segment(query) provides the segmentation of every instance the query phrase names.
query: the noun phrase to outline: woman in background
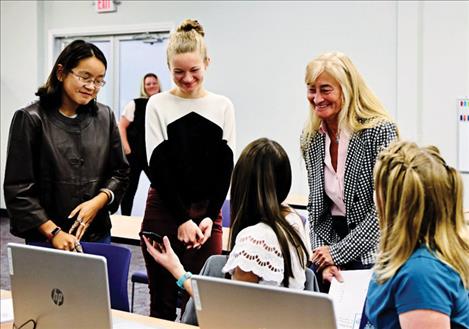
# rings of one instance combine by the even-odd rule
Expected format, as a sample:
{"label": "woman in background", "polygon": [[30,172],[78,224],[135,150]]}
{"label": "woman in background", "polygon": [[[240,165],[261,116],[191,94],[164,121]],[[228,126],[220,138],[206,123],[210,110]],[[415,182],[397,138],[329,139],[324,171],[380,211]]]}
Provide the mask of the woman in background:
{"label": "woman in background", "polygon": [[[203,27],[195,20],[186,20],[170,35],[167,51],[167,60],[175,87],[168,91],[157,94],[150,98],[147,105],[145,124],[147,158],[149,162],[149,170],[151,183],[142,227],[143,231],[152,231],[169,238],[176,253],[187,270],[198,273],[209,256],[222,253],[222,222],[220,211],[229,188],[233,163],[235,140],[235,121],[233,104],[227,97],[207,91],[204,87],[204,77],[210,61],[204,39]],[[142,249],[148,273],[151,302],[151,316],[171,320],[176,319],[176,302],[178,294],[178,287],[171,274],[162,266],[156,263],[143,244]],[[182,306],[189,297],[184,294]]]}
{"label": "woman in background", "polygon": [[307,97],[311,107],[310,116],[302,135],[301,146],[307,169],[310,192],[308,206],[313,254],[312,260],[324,283],[320,290],[328,292],[328,283],[335,277],[341,279],[339,269],[349,270],[371,268],[374,263],[374,255],[377,249],[379,234],[378,221],[373,199],[373,169],[378,153],[398,136],[397,128],[378,99],[369,88],[349,58],[344,54],[337,52],[321,54],[307,65],[305,80],[307,87]]}
{"label": "woman in background", "polygon": [[463,210],[463,181],[457,170],[447,165],[435,146],[421,147],[409,142],[394,143],[384,152],[379,155],[375,170],[376,202],[378,211],[381,234],[380,245],[373,276],[368,291],[365,311],[369,321],[377,328],[423,328],[430,329],[469,328],[469,231],[464,221]]}
{"label": "woman in background", "polygon": [[129,167],[123,152],[120,137],[113,112],[109,107],[96,102],[97,95],[104,85],[107,62],[102,52],[93,44],[77,39],[65,47],[55,62],[46,84],[38,89],[39,101],[17,111],[12,120],[10,131],[5,174],[4,189],[6,206],[10,217],[11,233],[30,241],[48,240],[54,248],[66,250],[80,250],[78,240],[110,243],[111,239],[110,231],[111,227],[109,212],[117,210],[128,180]]}
{"label": "woman in background", "polygon": [[148,170],[148,166],[145,148],[145,112],[148,99],[153,95],[161,92],[161,86],[157,75],[153,73],[148,73],[142,78],[140,93],[140,97],[131,101],[125,106],[124,111],[119,122],[119,129],[125,154],[130,166],[129,184],[121,203],[121,214],[129,216],[131,215],[135,194],[138,188],[139,179],[142,171],[149,177]]}

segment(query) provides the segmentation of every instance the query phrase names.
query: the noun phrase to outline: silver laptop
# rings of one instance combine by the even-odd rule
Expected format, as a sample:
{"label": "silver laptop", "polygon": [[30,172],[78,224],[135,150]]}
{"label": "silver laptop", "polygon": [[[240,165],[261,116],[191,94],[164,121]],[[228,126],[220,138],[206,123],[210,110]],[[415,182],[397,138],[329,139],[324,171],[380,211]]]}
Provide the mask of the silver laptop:
{"label": "silver laptop", "polygon": [[16,327],[33,328],[36,322],[36,329],[73,329],[96,328],[102,329],[131,328],[151,328],[145,325],[118,318],[112,319],[111,314],[106,258],[100,256],[75,253],[48,248],[44,248],[20,244],[10,243],[7,246],[13,305],[14,321]]}
{"label": "silver laptop", "polygon": [[195,275],[192,277],[193,297],[200,329],[233,329],[246,328],[279,329],[291,328],[300,329],[337,329],[332,299],[326,294],[262,285],[231,280]]}

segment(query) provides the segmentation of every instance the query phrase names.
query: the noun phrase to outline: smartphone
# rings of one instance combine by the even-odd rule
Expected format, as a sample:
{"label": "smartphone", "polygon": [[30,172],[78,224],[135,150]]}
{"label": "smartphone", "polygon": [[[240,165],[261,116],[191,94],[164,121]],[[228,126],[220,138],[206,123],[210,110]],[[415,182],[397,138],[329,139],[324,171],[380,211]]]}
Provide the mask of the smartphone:
{"label": "smartphone", "polygon": [[144,236],[151,240],[152,241],[156,242],[159,244],[163,244],[163,237],[160,235],[154,232],[148,231],[142,231],[138,234],[141,236]]}

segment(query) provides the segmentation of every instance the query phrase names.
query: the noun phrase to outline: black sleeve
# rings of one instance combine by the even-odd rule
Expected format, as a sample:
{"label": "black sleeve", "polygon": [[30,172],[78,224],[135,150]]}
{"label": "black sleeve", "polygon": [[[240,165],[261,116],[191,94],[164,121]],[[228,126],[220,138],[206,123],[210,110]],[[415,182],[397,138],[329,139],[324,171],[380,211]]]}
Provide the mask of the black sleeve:
{"label": "black sleeve", "polygon": [[26,231],[37,228],[48,220],[48,216],[40,203],[38,192],[38,184],[35,167],[38,164],[39,158],[38,150],[40,149],[41,133],[40,128],[41,126],[39,117],[34,117],[24,110],[20,110],[15,113],[12,121],[9,134],[4,182],[4,193],[6,206],[11,220],[10,222],[12,234],[23,237]]}
{"label": "black sleeve", "polygon": [[182,188],[172,178],[177,177],[176,169],[173,164],[174,164],[171,155],[171,147],[169,141],[164,141],[157,146],[153,151],[149,163],[149,169],[151,185],[155,188],[167,207],[173,213],[176,222],[178,226],[188,220],[184,203],[178,191]]}
{"label": "black sleeve", "polygon": [[208,206],[207,212],[207,216],[211,218],[213,221],[218,217],[219,213],[227,194],[230,184],[232,171],[234,166],[233,159],[233,153],[229,146],[224,142],[219,146],[217,159],[215,160],[218,165],[214,166],[213,177],[213,193]]}

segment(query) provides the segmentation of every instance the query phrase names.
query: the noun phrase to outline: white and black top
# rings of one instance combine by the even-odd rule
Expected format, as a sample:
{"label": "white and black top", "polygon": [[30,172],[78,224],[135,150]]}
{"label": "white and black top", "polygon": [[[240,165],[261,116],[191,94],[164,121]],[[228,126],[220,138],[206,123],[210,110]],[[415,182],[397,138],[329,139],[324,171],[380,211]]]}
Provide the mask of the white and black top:
{"label": "white and black top", "polygon": [[213,220],[217,217],[227,193],[229,187],[233,163],[235,140],[235,125],[234,108],[232,102],[226,97],[209,92],[203,97],[195,99],[187,99],[176,96],[167,91],[152,96],[147,103],[145,126],[147,160],[149,159],[151,186],[157,189],[166,205],[173,212],[176,221],[180,224],[187,220],[186,211],[193,202],[208,201],[207,216]]}

